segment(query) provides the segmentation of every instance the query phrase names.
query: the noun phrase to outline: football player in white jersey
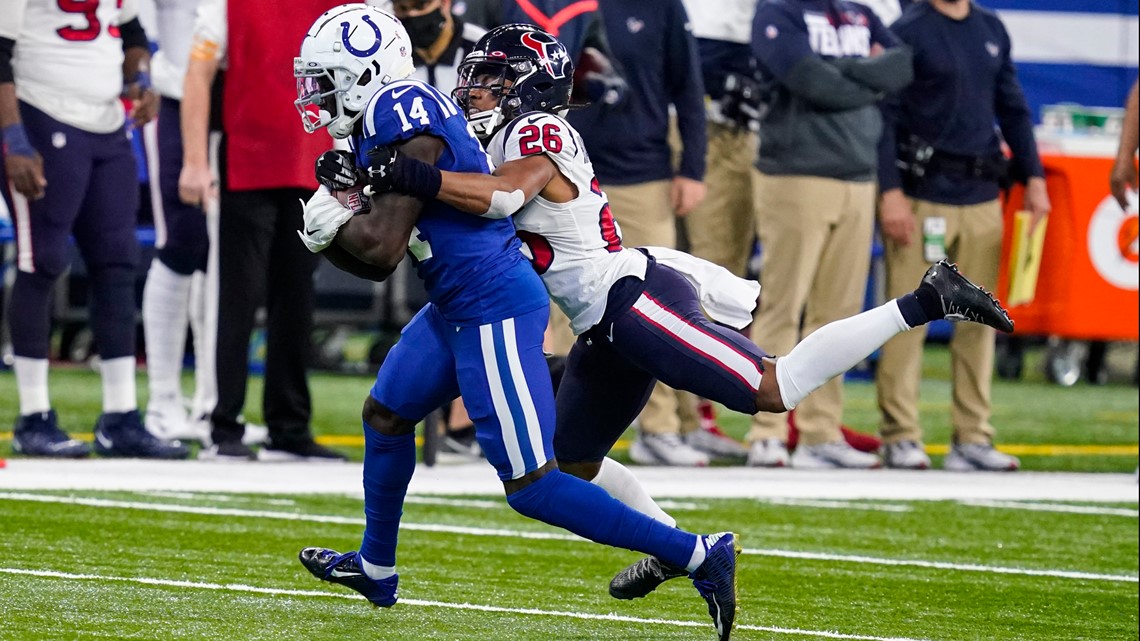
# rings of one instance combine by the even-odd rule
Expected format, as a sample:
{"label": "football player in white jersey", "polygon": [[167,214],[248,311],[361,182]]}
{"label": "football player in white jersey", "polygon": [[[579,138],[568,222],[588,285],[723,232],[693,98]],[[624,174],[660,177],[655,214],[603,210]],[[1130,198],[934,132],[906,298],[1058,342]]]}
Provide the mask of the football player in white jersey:
{"label": "football player in white jersey", "polygon": [[48,395],[48,366],[52,285],[68,269],[70,237],[74,237],[88,270],[91,286],[91,325],[102,360],[103,411],[94,428],[95,450],[102,455],[184,459],[188,452],[182,444],[164,442],[145,431],[138,413],[135,383],[135,277],[140,248],[135,234],[139,185],[120,96],[132,98],[131,125],[140,127],[154,117],[158,99],[150,88],[148,43],[131,0],[6,0],[0,15],[0,127],[3,131],[5,171],[12,184],[17,240],[17,273],[12,292],[10,325],[20,406],[13,437],[13,450],[30,456],[77,457],[88,455],[88,445],[70,438],[60,427]]}
{"label": "football player in white jersey", "polygon": [[[498,167],[492,176],[443,172],[388,148],[375,156],[369,173],[372,191],[398,191],[423,198],[436,198],[475,215],[494,218],[511,216],[553,300],[567,313],[578,339],[570,354],[558,393],[555,453],[562,469],[601,485],[615,497],[666,523],[676,523],[655,504],[629,471],[605,456],[640,410],[656,379],[746,413],[788,411],[823,383],[860,362],[894,335],[935,319],[970,320],[1011,332],[1013,323],[997,301],[944,262],[932,267],[914,293],[820,329],[782,358],[770,358],[726,324],[740,328],[749,323],[759,287],[712,264],[673,250],[625,248],[577,132],[558,114],[568,107],[573,71],[563,46],[549,34],[528,25],[507,25],[490,31],[465,61],[456,97]],[[639,598],[682,572],[648,557],[619,574],[610,587],[616,598]]]}

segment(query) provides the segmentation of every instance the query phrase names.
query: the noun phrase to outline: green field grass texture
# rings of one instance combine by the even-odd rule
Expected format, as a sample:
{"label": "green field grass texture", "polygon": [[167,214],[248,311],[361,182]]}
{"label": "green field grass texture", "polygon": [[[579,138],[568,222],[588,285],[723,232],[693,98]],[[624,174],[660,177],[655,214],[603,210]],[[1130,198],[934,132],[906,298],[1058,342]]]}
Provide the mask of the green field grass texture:
{"label": "green field grass texture", "polygon": [[[1081,384],[1067,388],[1046,382],[1040,372],[1041,351],[1031,351],[1027,360],[1025,380],[1017,382],[994,380],[992,421],[998,431],[998,444],[1136,445],[1140,436],[1140,404],[1135,387],[1122,382],[1099,386]],[[373,377],[315,373],[311,377],[315,434],[360,436],[360,407],[372,383]],[[62,425],[74,433],[90,433],[99,412],[101,392],[97,375],[86,367],[53,368],[51,394]],[[949,349],[935,345],[926,349],[921,397],[921,412],[927,444],[948,444],[951,438],[950,409],[951,398]],[[1029,470],[1132,472],[1138,463],[1135,456],[1085,456],[1023,456],[1023,468]],[[847,383],[844,422],[856,430],[874,434],[879,420],[874,385],[868,381]],[[0,373],[0,399],[10,399],[0,404],[0,432],[8,432],[17,412],[14,375],[9,371]],[[262,377],[252,376],[248,387],[246,415],[251,422],[261,422]],[[749,417],[721,410],[719,420],[722,428],[732,436],[743,439],[749,427]],[[145,374],[139,373],[140,401],[145,404],[146,390]],[[0,439],[0,458],[10,453],[9,443]],[[359,460],[360,448],[340,448]],[[186,390],[192,390],[192,376],[187,372]],[[626,458],[620,447],[615,455],[620,461]],[[934,456],[936,467],[941,457]]]}
{"label": "green field grass texture", "polygon": [[[314,580],[296,561],[296,551],[311,544],[351,550],[360,544],[360,500],[326,496],[262,496],[143,493],[36,493],[64,503],[32,501],[0,491],[0,640],[94,639],[231,640],[235,639],[536,640],[698,640],[715,638],[703,604],[687,580],[673,580],[645,599],[626,602],[610,599],[605,588],[612,574],[638,555],[577,540],[523,539],[521,533],[560,533],[512,512],[501,498],[406,504],[398,558],[401,603],[389,610],[374,609],[349,590]],[[746,550],[740,558],[738,640],[863,639],[870,641],[1111,641],[1137,639],[1138,537],[1135,504],[1104,514],[1064,514],[996,509],[945,502],[891,502],[892,511],[779,505],[743,500],[709,500],[670,507],[683,526],[704,532],[730,527],[740,534]],[[163,512],[171,506],[226,507],[226,515]],[[304,515],[312,521],[274,519],[262,512]],[[112,499],[112,505],[77,505],[80,498]],[[917,562],[910,566],[867,562],[867,558]],[[817,554],[807,559],[773,555],[786,551]],[[348,518],[348,523],[320,522],[322,517]],[[410,530],[419,524],[453,531]]]}

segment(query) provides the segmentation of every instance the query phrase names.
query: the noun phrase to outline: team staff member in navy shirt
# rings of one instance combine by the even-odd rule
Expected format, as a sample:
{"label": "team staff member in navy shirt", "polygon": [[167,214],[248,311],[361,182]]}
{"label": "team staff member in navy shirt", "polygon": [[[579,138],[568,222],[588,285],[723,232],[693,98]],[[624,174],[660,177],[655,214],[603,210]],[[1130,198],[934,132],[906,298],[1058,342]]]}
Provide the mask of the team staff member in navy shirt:
{"label": "team staff member in navy shirt", "polygon": [[[760,129],[761,141],[755,174],[757,227],[763,250],[760,307],[751,334],[770,353],[786,353],[801,339],[827,323],[860,312],[867,278],[874,221],[876,150],[881,131],[881,118],[877,103],[883,92],[899,90],[911,80],[910,55],[906,48],[891,48],[898,42],[869,7],[841,0],[770,0],[759,4],[753,24],[752,47],[770,94]],[[843,404],[841,379],[834,379],[797,407],[796,422],[801,442],[789,462],[786,445],[788,430],[786,417],[755,415],[750,435],[749,465],[812,468],[863,468],[879,466],[877,457],[854,449],[845,442],[840,428]]]}
{"label": "team staff member in navy shirt", "polygon": [[[1012,151],[1011,175],[1027,180],[1025,206],[1037,222],[1051,210],[1034,138],[1031,117],[1011,60],[1011,39],[996,14],[966,0],[931,0],[909,6],[891,30],[914,50],[915,83],[884,104],[885,130],[880,146],[881,221],[886,243],[888,297],[946,254],[983,287],[993,288],[997,283],[1002,236],[1002,218],[999,181],[1004,178],[1003,137]],[[944,464],[947,469],[1015,470],[1018,460],[993,449],[994,427],[990,424],[994,334],[985,327],[958,325],[951,345],[953,380],[953,447]],[[918,403],[924,330],[901,334],[883,347],[877,378],[886,464],[896,467],[923,468],[931,465],[921,445]]]}
{"label": "team staff member in navy shirt", "polygon": [[[628,90],[625,102],[617,106],[600,105],[570,113],[569,120],[581,133],[599,181],[603,184],[626,246],[676,246],[675,216],[686,216],[705,197],[704,175],[707,143],[703,85],[697,47],[682,0],[647,3],[642,0],[602,0],[600,7],[615,61],[626,74]],[[708,456],[681,442],[679,435],[678,402],[674,390],[658,385],[640,419],[643,434],[630,450],[635,462],[693,466],[708,464]],[[683,147],[679,171],[674,171],[668,138],[671,104],[675,109]]]}

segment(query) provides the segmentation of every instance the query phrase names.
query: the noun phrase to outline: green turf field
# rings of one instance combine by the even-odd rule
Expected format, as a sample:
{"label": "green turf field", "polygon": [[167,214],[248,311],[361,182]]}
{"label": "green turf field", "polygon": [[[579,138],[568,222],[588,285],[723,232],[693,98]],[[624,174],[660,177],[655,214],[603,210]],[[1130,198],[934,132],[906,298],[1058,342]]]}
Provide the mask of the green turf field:
{"label": "green turf field", "polygon": [[[1100,386],[1081,384],[1067,388],[1046,382],[1040,372],[1041,351],[1029,352],[1025,380],[1018,382],[994,380],[994,413],[992,421],[998,430],[998,445],[1058,445],[1083,447],[1077,454],[1040,455],[1038,447],[1029,448],[1030,455],[1019,451],[1025,470],[1130,472],[1136,468],[1140,410],[1136,387],[1122,381]],[[316,373],[311,377],[314,411],[314,432],[320,435],[353,437],[336,445],[358,459],[362,450],[353,444],[360,437],[360,409],[373,377]],[[52,369],[52,398],[63,426],[78,435],[89,437],[100,406],[101,393],[96,373],[82,367]],[[926,349],[921,410],[929,446],[946,446],[950,437],[950,398],[949,349],[937,346]],[[873,434],[877,430],[878,413],[873,382],[852,382],[847,385],[845,422],[855,429]],[[0,399],[13,399],[0,405],[0,458],[9,455],[8,431],[17,413],[14,377],[10,371],[0,372]],[[723,411],[719,420],[726,432],[742,439],[748,428],[748,417]],[[251,421],[260,422],[261,377],[251,377],[246,412]],[[139,374],[139,390],[145,404],[146,376]],[[620,443],[615,457],[622,459],[625,453]],[[937,450],[933,457],[936,468],[941,462]],[[186,389],[191,389],[192,381],[187,374]]]}
{"label": "green turf field", "polygon": [[[346,589],[317,582],[296,561],[297,550],[313,544],[347,550],[358,547],[363,525],[360,499],[342,496],[267,496],[173,492],[0,491],[0,641],[101,639],[210,640],[258,639],[511,640],[640,640],[713,639],[704,603],[686,581],[674,581],[643,601],[611,600],[604,588],[614,572],[637,558],[634,554],[590,544],[512,513],[500,496],[408,500],[400,543],[401,603],[391,610],[375,610]],[[1140,559],[1136,503],[1090,506],[1084,514],[1045,504],[1042,511],[946,502],[683,500],[665,504],[687,530],[736,530],[745,544],[740,567],[741,611],[734,640],[843,639],[870,641],[1109,641],[1138,639],[1138,578]],[[1126,384],[1062,388],[1044,382],[1031,365],[1028,381],[995,383],[995,421],[1002,443],[1045,453],[1043,446],[1071,446],[1067,454],[1022,456],[1026,469],[1132,472],[1136,465],[1138,401],[1135,388]],[[371,377],[317,374],[312,377],[316,432],[359,458],[359,410]],[[53,398],[65,426],[88,437],[101,401],[97,375],[86,368],[53,370]],[[949,441],[948,352],[943,348],[929,348],[922,401],[930,446]],[[872,432],[877,418],[872,384],[849,384],[846,420],[852,427]],[[722,426],[739,438],[747,429],[746,417],[722,415]],[[248,416],[258,422],[261,378],[250,385]],[[0,372],[0,398],[15,399],[13,377]],[[0,425],[11,425],[16,404],[0,404]],[[0,436],[0,459],[10,454],[6,436]]]}
{"label": "green turf field", "polygon": [[[613,601],[604,589],[613,572],[638,558],[633,554],[563,537],[561,532],[517,516],[498,498],[407,504],[400,544],[401,603],[389,610],[375,609],[346,589],[317,582],[295,560],[296,551],[310,544],[351,550],[360,543],[360,500],[350,498],[143,493],[0,493],[0,638],[7,640],[92,639],[232,640],[236,639],[645,640],[714,638],[703,604],[686,580],[673,581],[645,600]],[[966,641],[1107,641],[1137,639],[1138,539],[1135,504],[1078,514],[996,509],[949,503],[854,503],[845,510],[735,500],[711,500],[670,505],[670,510],[688,527],[709,532],[730,523],[745,543],[739,571],[740,613],[734,640],[832,639]],[[526,533],[555,535],[549,539],[523,537]]]}

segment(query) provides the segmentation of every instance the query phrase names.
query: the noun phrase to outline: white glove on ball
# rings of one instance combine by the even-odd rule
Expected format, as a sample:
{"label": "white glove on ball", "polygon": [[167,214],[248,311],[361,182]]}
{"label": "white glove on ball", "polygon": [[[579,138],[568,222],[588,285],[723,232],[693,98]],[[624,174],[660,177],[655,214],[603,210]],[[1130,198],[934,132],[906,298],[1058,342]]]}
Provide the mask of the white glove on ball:
{"label": "white glove on ball", "polygon": [[325,249],[333,242],[340,227],[353,217],[353,212],[341,204],[329,191],[326,187],[320,186],[306,204],[304,202],[303,228],[298,234],[308,250],[313,253],[317,253]]}

